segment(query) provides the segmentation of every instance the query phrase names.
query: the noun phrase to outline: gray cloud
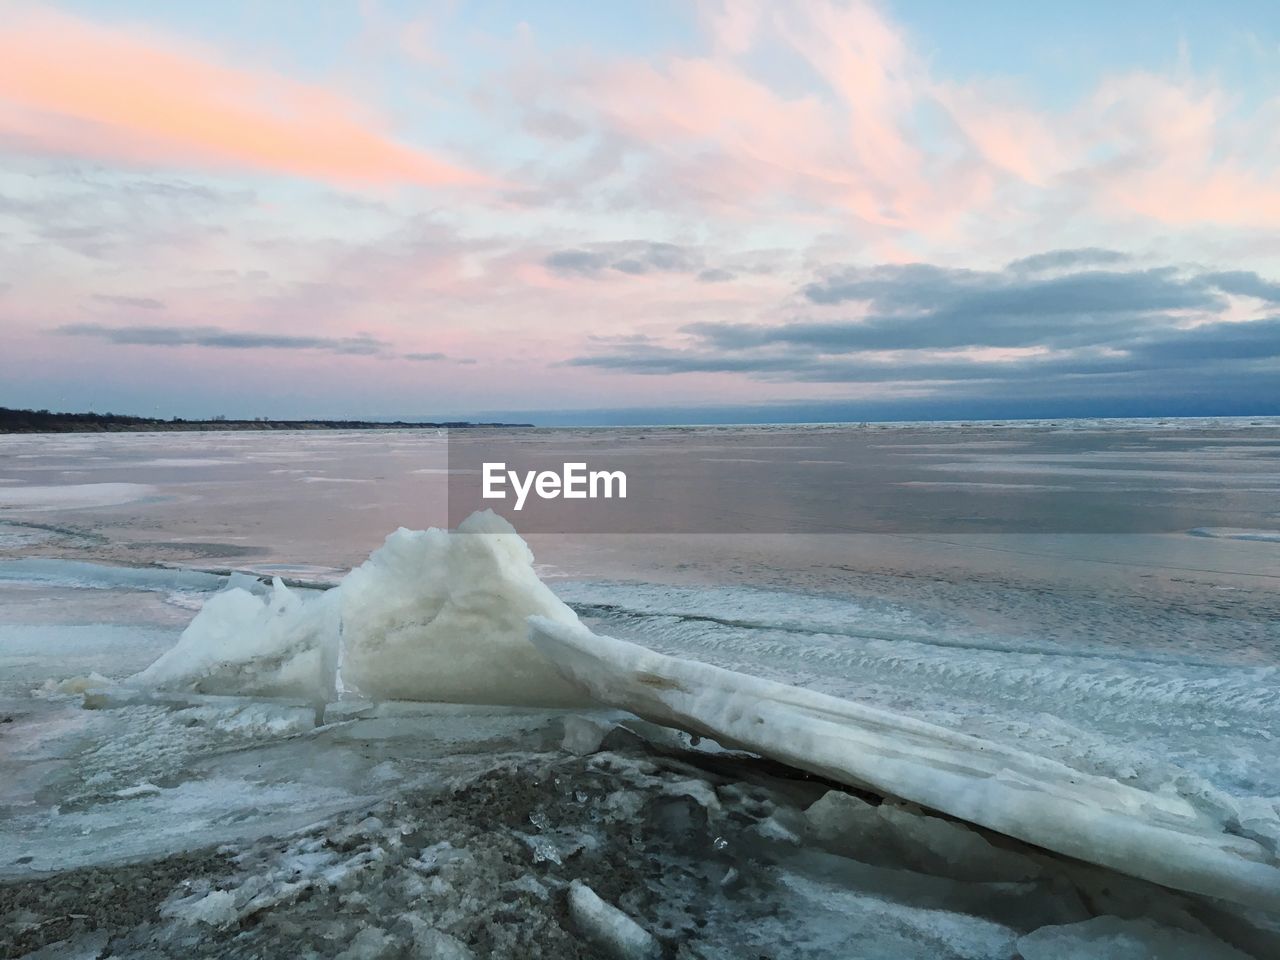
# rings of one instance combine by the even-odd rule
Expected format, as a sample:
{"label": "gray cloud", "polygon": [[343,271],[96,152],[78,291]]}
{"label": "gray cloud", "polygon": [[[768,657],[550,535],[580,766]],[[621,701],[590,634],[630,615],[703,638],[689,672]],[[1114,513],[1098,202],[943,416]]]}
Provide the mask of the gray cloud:
{"label": "gray cloud", "polygon": [[99,294],[95,293],[91,297],[96,301],[114,306],[142,309],[164,309],[165,305],[162,301],[154,298]]}
{"label": "gray cloud", "polygon": [[1255,273],[1248,271],[1233,271],[1206,274],[1203,279],[1229,294],[1249,296],[1280,304],[1280,283],[1264,280]]}
{"label": "gray cloud", "polygon": [[736,275],[731,271],[720,268],[711,268],[703,270],[697,275],[697,279],[701,282],[708,283],[714,283],[727,282],[735,279]]}
{"label": "gray cloud", "polygon": [[867,302],[875,313],[895,323],[912,317],[932,323],[966,322],[983,317],[1037,318],[1095,313],[1123,314],[1176,309],[1216,309],[1226,302],[1206,277],[1183,278],[1173,266],[1135,271],[1086,270],[1054,277],[1026,277],[1012,271],[988,271],[955,270],[920,264],[847,269],[805,286],[801,293],[816,305],[835,305],[847,302]]}
{"label": "gray cloud", "polygon": [[98,338],[114,344],[176,347],[195,346],[222,349],[252,350],[257,349],[317,350],[350,355],[369,355],[381,353],[387,346],[384,342],[365,335],[337,338],[284,335],[231,331],[212,326],[190,327],[168,326],[132,326],[112,327],[91,323],[62,325],[52,331],[61,335]]}
{"label": "gray cloud", "polygon": [[544,261],[548,267],[560,273],[589,275],[597,273],[609,265],[609,259],[605,254],[595,253],[580,249],[568,249],[554,252],[548,255]]}
{"label": "gray cloud", "polygon": [[257,196],[253,191],[218,189],[179,180],[157,178],[153,176],[129,177],[70,167],[60,168],[55,178],[40,172],[43,189],[21,196],[10,194],[0,195],[0,214],[16,221],[19,230],[38,240],[45,247],[60,247],[91,259],[133,262],[174,246],[226,235],[226,217],[252,208]]}
{"label": "gray cloud", "polygon": [[[824,356],[798,350],[722,354],[658,347],[574,358],[570,364],[644,374],[736,372],[771,381],[845,383],[908,382],[1009,382],[1133,374],[1189,367],[1207,372],[1213,360],[1272,361],[1280,358],[1280,319],[1244,324],[1217,324],[1132,344],[1130,351],[1117,355],[1082,352],[995,361],[902,356],[876,358],[874,354],[851,357]],[[1222,329],[1236,326],[1260,328],[1241,332]]]}
{"label": "gray cloud", "polygon": [[[1091,250],[1040,255],[1041,268],[1027,269],[1028,257],[1000,271],[957,270],[924,264],[837,270],[801,288],[802,298],[824,311],[857,302],[866,313],[854,319],[822,320],[803,318],[787,324],[701,323],[683,328],[690,339],[683,347],[647,342],[605,344],[570,364],[643,374],[737,372],[761,380],[789,382],[866,383],[905,382],[932,385],[937,391],[1000,395],[1009,390],[1085,396],[1093,389],[1159,392],[1231,376],[1233,390],[1247,394],[1251,383],[1273,382],[1280,367],[1280,315],[1240,323],[1225,320],[1228,293],[1272,299],[1280,286],[1251,272],[1197,273],[1172,268],[1117,270],[1082,269],[1046,277],[1038,270],[1097,258]],[[992,348],[1035,348],[1036,352],[1007,359],[976,359],[959,351]]]}
{"label": "gray cloud", "polygon": [[[746,324],[700,324],[689,331],[721,348],[734,349],[778,343],[804,344],[831,352],[870,350],[949,349],[969,347],[1073,347],[1094,345],[1114,339],[1118,332],[1168,325],[1176,312],[1215,314],[1226,306],[1227,286],[1214,274],[1186,275],[1171,267],[1124,271],[1083,270],[1058,276],[1028,276],[1011,270],[982,272],[915,264],[841,270],[802,287],[802,297],[819,307],[864,304],[867,313],[855,320],[801,320],[781,327]],[[1233,287],[1267,287],[1254,273],[1228,276]]]}
{"label": "gray cloud", "polygon": [[441,352],[414,352],[400,355],[402,359],[420,362],[450,362],[462,365],[474,365],[478,362],[472,358],[455,358]]}
{"label": "gray cloud", "polygon": [[1280,316],[1255,321],[1214,323],[1134,342],[1127,349],[1135,359],[1154,363],[1165,360],[1180,361],[1207,361],[1219,359],[1242,360],[1265,360],[1280,357]]}
{"label": "gray cloud", "polygon": [[1050,251],[1018,259],[1010,262],[1005,269],[1013,272],[1030,273],[1075,268],[1086,266],[1110,266],[1125,262],[1131,259],[1128,254],[1103,248],[1089,247]]}
{"label": "gray cloud", "polygon": [[695,273],[703,268],[703,259],[700,253],[675,244],[649,241],[628,241],[617,243],[595,244],[588,248],[575,248],[556,251],[545,257],[544,263],[553,270],[566,275],[595,276],[610,270],[631,275],[644,275],[654,273]]}

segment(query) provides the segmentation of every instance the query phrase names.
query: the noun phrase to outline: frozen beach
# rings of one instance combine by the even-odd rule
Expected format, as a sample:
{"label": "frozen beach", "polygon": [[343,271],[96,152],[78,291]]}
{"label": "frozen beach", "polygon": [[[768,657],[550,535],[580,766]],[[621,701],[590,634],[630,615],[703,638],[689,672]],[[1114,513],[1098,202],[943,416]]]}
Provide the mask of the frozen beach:
{"label": "frozen beach", "polygon": [[[0,436],[0,942],[11,957],[48,947],[50,956],[350,956],[1268,957],[1280,950],[1280,423],[1264,420],[688,429],[688,463],[754,462],[753,481],[804,534],[757,524],[754,532],[532,533],[525,538],[481,518],[463,535],[403,532],[448,525],[446,440],[437,434]],[[884,452],[869,468],[895,477],[913,511],[989,518],[972,532],[917,523],[877,531],[836,533],[842,460],[853,441]],[[1048,514],[1055,505],[1100,493],[1146,511],[1133,531],[1091,529]],[[591,431],[603,449],[635,449],[645,431]],[[801,501],[785,493],[802,469],[820,471]]]}

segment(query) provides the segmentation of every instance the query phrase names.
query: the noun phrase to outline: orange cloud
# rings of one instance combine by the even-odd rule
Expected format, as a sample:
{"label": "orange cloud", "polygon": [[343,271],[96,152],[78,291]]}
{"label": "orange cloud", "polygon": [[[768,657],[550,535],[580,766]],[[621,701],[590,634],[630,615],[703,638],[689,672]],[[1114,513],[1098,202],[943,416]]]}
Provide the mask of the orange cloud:
{"label": "orange cloud", "polygon": [[27,152],[88,157],[131,164],[248,170],[298,176],[344,185],[402,183],[437,185],[478,184],[487,178],[390,138],[380,123],[347,97],[317,85],[296,81],[267,70],[228,66],[207,51],[180,40],[137,29],[109,27],[50,10],[22,6],[0,17],[0,142]]}

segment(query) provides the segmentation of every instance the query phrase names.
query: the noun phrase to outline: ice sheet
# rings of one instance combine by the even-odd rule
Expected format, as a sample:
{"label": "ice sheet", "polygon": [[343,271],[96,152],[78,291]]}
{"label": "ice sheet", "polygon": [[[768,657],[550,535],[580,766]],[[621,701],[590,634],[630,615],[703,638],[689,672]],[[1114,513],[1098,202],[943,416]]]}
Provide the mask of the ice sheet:
{"label": "ice sheet", "polygon": [[9,508],[36,511],[112,506],[135,502],[157,494],[156,488],[147,484],[115,482],[111,483],[90,483],[86,484],[11,486],[0,487],[0,509]]}

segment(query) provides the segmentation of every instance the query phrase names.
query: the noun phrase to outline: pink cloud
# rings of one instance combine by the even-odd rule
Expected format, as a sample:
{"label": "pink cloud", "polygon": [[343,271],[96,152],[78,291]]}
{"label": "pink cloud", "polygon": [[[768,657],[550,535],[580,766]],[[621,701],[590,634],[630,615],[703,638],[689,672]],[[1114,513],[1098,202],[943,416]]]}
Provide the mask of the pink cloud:
{"label": "pink cloud", "polygon": [[998,170],[1035,187],[1045,187],[1053,177],[1062,173],[1076,159],[1063,141],[1070,136],[1062,125],[1024,105],[1009,102],[979,87],[937,83],[931,87],[931,95],[945,109],[958,130],[982,159]]}
{"label": "pink cloud", "polygon": [[227,65],[211,52],[184,41],[141,29],[109,27],[51,10],[22,6],[5,14],[0,32],[0,139],[21,150],[42,154],[82,156],[134,165],[246,170],[306,177],[340,185],[400,183],[444,185],[482,184],[485,177],[393,139],[377,119],[341,93],[262,69]]}
{"label": "pink cloud", "polygon": [[[1090,96],[1059,114],[1039,111],[971,86],[937,85],[936,94],[973,148],[995,167],[1046,193],[1081,194],[1084,202],[1103,217],[1135,216],[1166,224],[1187,225],[1208,223],[1247,227],[1273,227],[1280,222],[1280,165],[1273,158],[1280,154],[1280,139],[1265,114],[1280,120],[1280,97],[1253,114],[1234,113],[1229,97],[1218,87],[1186,77],[1165,77],[1147,72],[1104,77]],[[1271,142],[1250,150],[1249,131],[1271,129]],[[1252,155],[1261,158],[1261,164],[1249,162]]]}
{"label": "pink cloud", "polygon": [[[792,219],[839,217],[890,230],[950,230],[955,219],[989,194],[989,183],[978,175],[975,159],[934,153],[913,128],[916,111],[928,101],[929,77],[896,26],[868,3],[771,6],[746,3],[702,8],[710,49],[701,55],[629,60],[592,65],[570,86],[569,99],[593,119],[594,126],[622,136],[633,151],[650,158],[649,169],[640,175],[645,196],[705,204],[723,212],[784,212]],[[809,66],[814,81],[804,90],[778,90],[751,55],[762,50],[799,59]]]}
{"label": "pink cloud", "polygon": [[[1141,73],[1107,79],[1085,108],[1101,129],[1095,134],[1097,141],[1110,147],[1116,156],[1098,170],[1094,180],[1100,199],[1143,217],[1170,224],[1218,223],[1239,226],[1274,228],[1280,224],[1280,140],[1275,123],[1280,117],[1280,98],[1274,98],[1254,115],[1242,116],[1234,112],[1228,97],[1214,86]],[[1248,130],[1269,129],[1269,142],[1261,144],[1261,164],[1249,162]]]}
{"label": "pink cloud", "polygon": [[[616,190],[627,179],[637,199],[674,209],[697,207],[723,215],[784,216],[792,222],[832,220],[854,226],[866,242],[897,234],[943,243],[962,241],[977,219],[1033,225],[1044,210],[1057,219],[1146,220],[1158,223],[1271,227],[1280,219],[1280,135],[1259,144],[1257,131],[1280,128],[1280,97],[1252,112],[1232,110],[1229,98],[1211,84],[1155,75],[1101,76],[1093,93],[1062,109],[1027,103],[997,81],[957,83],[936,77],[904,31],[875,4],[864,2],[777,5],[745,1],[699,5],[706,44],[702,51],[586,64],[571,79],[559,63],[541,75],[542,92],[588,129],[621,139],[629,159],[613,163],[596,178]],[[787,69],[788,86],[779,83],[776,64],[796,61],[809,69]]]}

